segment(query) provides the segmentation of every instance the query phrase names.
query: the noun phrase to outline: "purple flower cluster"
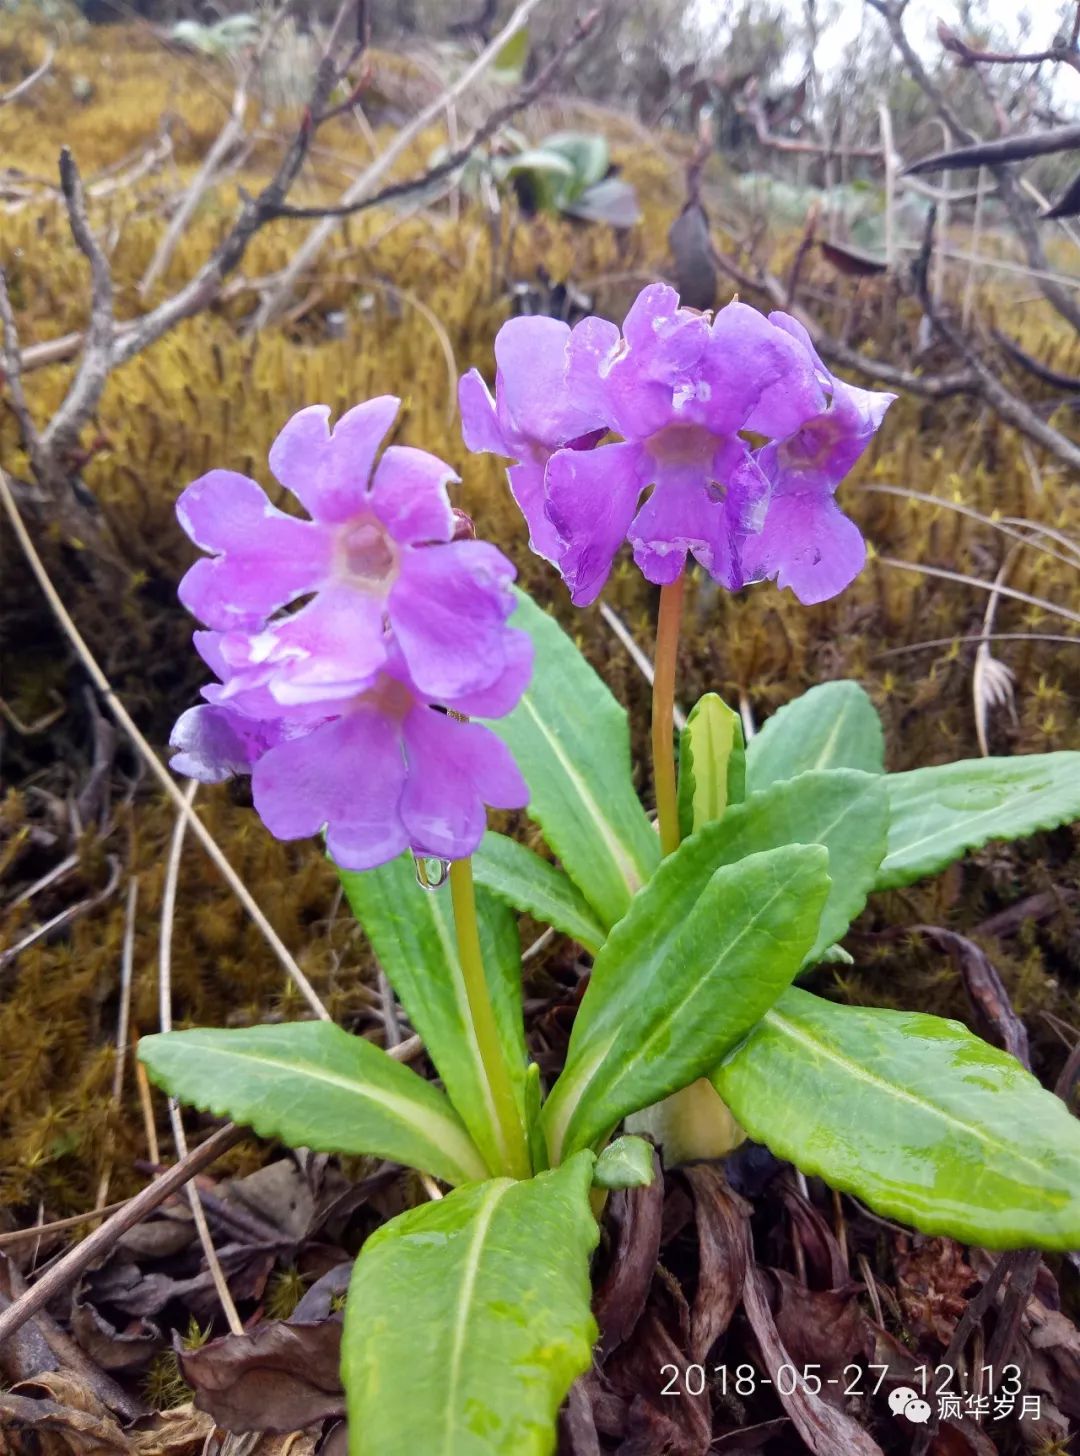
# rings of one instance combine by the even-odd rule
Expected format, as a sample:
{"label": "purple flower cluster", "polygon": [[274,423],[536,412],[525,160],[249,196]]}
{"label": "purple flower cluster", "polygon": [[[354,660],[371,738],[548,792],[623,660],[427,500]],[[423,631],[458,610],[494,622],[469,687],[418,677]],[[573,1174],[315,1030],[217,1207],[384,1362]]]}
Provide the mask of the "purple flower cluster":
{"label": "purple flower cluster", "polygon": [[456,520],[446,488],[456,477],[444,463],[419,449],[383,444],[399,409],[398,399],[384,395],[349,410],[331,431],[327,406],[304,408],[285,425],[269,452],[272,472],[308,512],[308,520],[277,510],[257,483],[235,472],[213,470],[185,489],[176,508],[184,531],[209,555],[194,563],[180,585],[181,600],[210,630],[195,633],[196,647],[219,680],[203,689],[205,703],[184,713],[173,731],[174,769],[207,782],[250,772],[256,809],[272,833],[285,840],[326,830],[328,852],[344,869],[368,869],[406,850],[455,860],[473,853],[485,829],[485,806],[524,807],[529,792],[507,748],[486,728],[464,718],[502,716],[514,708],[532,673],[532,646],[527,634],[506,625],[513,606],[513,565],[489,542],[455,539]]}
{"label": "purple flower cluster", "polygon": [[[766,316],[736,300],[711,317],[681,307],[675,290],[657,283],[642,290],[620,329],[604,319],[590,316],[573,328],[548,318],[515,318],[497,336],[495,399],[475,369],[460,381],[460,406],[468,448],[510,456],[509,485],[529,525],[531,548],[557,565],[577,605],[588,604],[600,593],[624,540],[648,581],[674,582],[691,554],[712,577],[730,590],[771,577],[805,603],[822,602],[847,586],[864,564],[865,548],[860,533],[834,502],[835,489],[875,433],[893,396],[854,388],[829,373],[800,322],[779,311]],[[609,432],[620,439],[600,444]]]}

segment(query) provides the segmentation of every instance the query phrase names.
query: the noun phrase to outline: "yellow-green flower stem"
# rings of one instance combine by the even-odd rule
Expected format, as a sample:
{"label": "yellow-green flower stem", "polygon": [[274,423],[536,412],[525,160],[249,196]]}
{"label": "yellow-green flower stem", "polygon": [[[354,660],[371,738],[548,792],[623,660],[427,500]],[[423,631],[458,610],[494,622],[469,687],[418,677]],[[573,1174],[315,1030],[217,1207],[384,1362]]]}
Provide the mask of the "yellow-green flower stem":
{"label": "yellow-green flower stem", "polygon": [[681,574],[675,581],[661,587],[654,668],[652,708],[652,746],[653,770],[661,849],[665,856],[675,851],[680,843],[674,740],[674,700],[677,653],[684,598],[685,575]]}
{"label": "yellow-green flower stem", "polygon": [[503,1153],[506,1173],[518,1179],[529,1178],[532,1172],[527,1143],[491,1001],[482,958],[471,859],[452,861],[449,874],[459,956],[471,1017],[497,1120],[497,1136]]}

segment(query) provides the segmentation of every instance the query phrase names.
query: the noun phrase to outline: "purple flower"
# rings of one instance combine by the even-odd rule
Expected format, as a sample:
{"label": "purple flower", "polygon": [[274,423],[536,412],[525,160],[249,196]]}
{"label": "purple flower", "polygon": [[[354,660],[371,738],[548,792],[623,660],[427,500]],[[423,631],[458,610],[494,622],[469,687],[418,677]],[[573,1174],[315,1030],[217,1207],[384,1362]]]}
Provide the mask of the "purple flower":
{"label": "purple flower", "polygon": [[[198,646],[203,655],[225,678],[203,690],[208,702],[183,713],[172,733],[173,769],[206,782],[218,782],[237,773],[251,773],[255,808],[271,833],[285,841],[325,832],[328,852],[341,868],[364,871],[406,851],[449,859],[465,858],[476,850],[486,826],[486,807],[524,808],[529,791],[507,747],[485,726],[463,720],[431,705],[409,677],[402,657],[393,647],[366,689],[345,699],[287,709],[275,704],[255,674],[234,675],[221,654],[222,634],[200,633]],[[499,717],[513,707],[527,683],[531,668],[531,647],[526,634],[514,633],[513,659],[495,683],[455,702],[455,711]]]}
{"label": "purple flower", "polygon": [[[310,513],[304,520],[276,509],[256,482],[230,471],[213,470],[185,489],[176,506],[182,526],[194,542],[212,555],[195,563],[180,584],[181,601],[206,624],[224,633],[219,650],[233,671],[256,670],[273,698],[283,706],[345,697],[364,691],[387,662],[391,634],[419,691],[438,701],[485,689],[502,676],[515,649],[505,624],[513,608],[511,563],[489,542],[453,540],[455,524],[446,486],[457,478],[445,463],[417,448],[390,445],[375,459],[400,407],[397,398],[383,395],[349,410],[331,431],[327,406],[311,406],[295,415],[276,438],[269,455],[272,472]],[[289,615],[273,615],[307,597],[311,599]]]}
{"label": "purple flower", "polygon": [[833,376],[820,359],[804,326],[786,313],[773,312],[768,320],[798,341],[811,361],[828,397],[827,407],[785,438],[768,443],[757,452],[757,461],[770,483],[770,500],[763,527],[743,548],[743,566],[749,580],[775,578],[779,587],[790,587],[801,602],[814,605],[843,591],[863,567],[866,546],[856,525],[839,509],[834,498],[837,486],[853,466],[876,431],[895,395],[858,389]]}
{"label": "purple flower", "polygon": [[459,382],[459,398],[463,436],[468,449],[504,455],[518,462],[507,469],[510,489],[529,526],[531,550],[555,563],[561,554],[561,544],[545,511],[544,476],[552,452],[564,447],[572,450],[589,449],[608,431],[602,411],[572,399],[566,388],[566,351],[571,332],[567,324],[545,317],[513,318],[500,329],[495,342],[496,392],[494,400],[477,369],[470,370]]}
{"label": "purple flower", "polygon": [[369,869],[405,851],[451,859],[470,856],[485,831],[487,805],[513,809],[527,804],[529,791],[505,744],[469,716],[500,717],[513,710],[531,677],[533,648],[528,634],[507,625],[514,605],[512,564],[489,542],[454,538],[458,522],[447,498],[448,466],[419,450],[390,445],[376,458],[398,408],[398,400],[384,396],[350,410],[331,433],[325,406],[304,409],[286,425],[271,448],[270,467],[310,512],[305,520],[278,511],[255,482],[227,471],[212,471],[182,493],[177,512],[190,537],[214,555],[191,568],[181,584],[181,600],[213,630],[195,632],[195,646],[217,679],[203,688],[203,703],[180,716],[172,736],[175,770],[210,783],[250,773],[256,809],[273,835],[286,840],[325,832],[329,853],[345,869]]}
{"label": "purple flower", "polygon": [[[713,318],[680,307],[676,291],[657,283],[642,290],[621,328],[597,317],[585,319],[572,330],[546,319],[517,319],[504,326],[496,340],[496,399],[493,404],[476,372],[464,377],[460,393],[465,439],[470,448],[494,450],[525,462],[511,469],[511,485],[530,525],[533,547],[557,565],[579,606],[597,597],[625,540],[647,580],[672,583],[684,569],[688,553],[729,590],[773,574],[784,584],[811,571],[815,590],[831,594],[830,581],[850,578],[852,528],[831,501],[834,487],[876,428],[889,398],[851,389],[829,374],[794,321],[732,302]],[[792,442],[787,454],[756,450],[750,436],[790,442],[824,430],[833,442],[813,482],[794,480],[787,460],[811,449]],[[783,499],[790,495],[803,503],[787,524],[803,534],[786,540]],[[590,449],[607,429],[622,439]],[[757,539],[771,521],[776,524],[763,546]],[[790,564],[801,551],[807,564],[801,570]],[[832,556],[842,548],[842,563],[831,571]]]}

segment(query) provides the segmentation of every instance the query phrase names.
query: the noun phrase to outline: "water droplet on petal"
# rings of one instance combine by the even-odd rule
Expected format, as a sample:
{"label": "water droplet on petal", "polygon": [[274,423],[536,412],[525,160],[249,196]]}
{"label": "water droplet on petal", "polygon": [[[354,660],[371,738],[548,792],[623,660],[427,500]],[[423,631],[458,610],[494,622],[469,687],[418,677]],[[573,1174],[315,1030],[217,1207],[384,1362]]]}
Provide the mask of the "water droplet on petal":
{"label": "water droplet on petal", "polygon": [[449,876],[450,862],[439,858],[432,857],[414,856],[417,883],[424,890],[432,893],[440,889],[446,882]]}

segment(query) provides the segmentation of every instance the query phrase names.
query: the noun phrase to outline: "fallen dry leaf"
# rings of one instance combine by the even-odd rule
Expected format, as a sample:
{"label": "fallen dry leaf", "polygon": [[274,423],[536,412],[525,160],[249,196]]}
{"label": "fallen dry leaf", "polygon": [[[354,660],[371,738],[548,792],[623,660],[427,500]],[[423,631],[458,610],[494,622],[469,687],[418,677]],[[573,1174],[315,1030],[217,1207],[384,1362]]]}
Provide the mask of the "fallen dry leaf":
{"label": "fallen dry leaf", "polygon": [[728,1327],[741,1299],[746,1267],[748,1204],[730,1189],[720,1166],[703,1163],[683,1167],[681,1174],[690,1186],[693,1199],[699,1258],[698,1282],[690,1312],[689,1353],[694,1361],[701,1362]]}
{"label": "fallen dry leaf", "polygon": [[249,1334],[223,1336],[195,1349],[177,1349],[181,1372],[195,1393],[195,1406],[210,1413],[220,1426],[235,1432],[264,1431],[286,1433],[299,1430],[324,1418],[344,1415],[344,1395],[339,1376],[340,1345],[342,1324],[340,1315],[314,1322],[267,1321]]}
{"label": "fallen dry leaf", "polygon": [[[865,1429],[844,1411],[834,1408],[819,1395],[813,1394],[800,1382],[791,1395],[785,1395],[776,1387],[778,1397],[799,1434],[815,1456],[883,1456],[881,1449]],[[763,1276],[751,1259],[748,1264],[743,1293],[743,1305],[757,1340],[764,1366],[771,1379],[776,1382],[780,1367],[793,1362],[780,1337],[768,1303]]]}
{"label": "fallen dry leaf", "polygon": [[654,1151],[654,1178],[650,1186],[621,1190],[611,1196],[607,1222],[613,1233],[608,1271],[596,1290],[593,1303],[594,1313],[601,1332],[599,1352],[601,1362],[630,1336],[644,1310],[659,1256],[664,1200],[664,1178],[658,1157]]}

